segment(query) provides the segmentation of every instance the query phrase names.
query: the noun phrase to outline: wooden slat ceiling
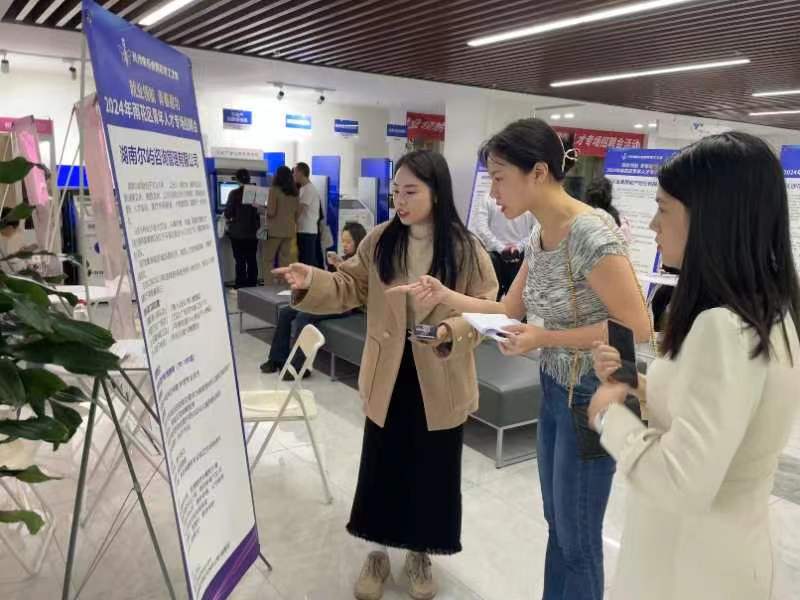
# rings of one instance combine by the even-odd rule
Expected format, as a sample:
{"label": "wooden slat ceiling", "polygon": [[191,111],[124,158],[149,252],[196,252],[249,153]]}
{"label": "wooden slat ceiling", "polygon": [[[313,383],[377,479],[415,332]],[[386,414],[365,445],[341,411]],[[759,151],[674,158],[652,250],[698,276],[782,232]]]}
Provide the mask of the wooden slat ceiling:
{"label": "wooden slat ceiling", "polygon": [[[153,34],[174,45],[368,72],[558,97],[644,109],[800,129],[800,116],[748,117],[754,111],[800,109],[800,96],[752,98],[752,92],[800,88],[800,0],[699,0],[671,8],[545,34],[537,37],[480,48],[469,48],[465,42],[476,37],[628,3],[632,0],[552,0],[533,2],[525,0],[220,0],[199,0],[150,29]],[[80,29],[79,0],[14,0],[2,21],[73,30]],[[619,72],[735,58],[748,57],[753,63],[742,67],[554,89],[548,85],[553,81]],[[103,6],[135,23],[164,0],[105,0]]]}

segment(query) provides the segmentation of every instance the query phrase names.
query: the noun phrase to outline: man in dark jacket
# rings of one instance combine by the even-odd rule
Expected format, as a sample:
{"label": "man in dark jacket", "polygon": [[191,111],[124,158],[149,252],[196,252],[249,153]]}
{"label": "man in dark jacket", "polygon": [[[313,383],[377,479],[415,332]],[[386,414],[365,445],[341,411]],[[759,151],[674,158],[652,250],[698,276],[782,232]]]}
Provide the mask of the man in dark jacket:
{"label": "man in dark jacket", "polygon": [[235,283],[236,288],[247,287],[256,287],[258,280],[258,262],[257,255],[258,245],[257,232],[260,226],[260,219],[256,206],[243,204],[243,186],[250,183],[250,176],[247,170],[241,168],[236,174],[236,180],[242,185],[229,194],[224,214],[227,222],[227,234],[231,242],[235,263],[236,276]]}

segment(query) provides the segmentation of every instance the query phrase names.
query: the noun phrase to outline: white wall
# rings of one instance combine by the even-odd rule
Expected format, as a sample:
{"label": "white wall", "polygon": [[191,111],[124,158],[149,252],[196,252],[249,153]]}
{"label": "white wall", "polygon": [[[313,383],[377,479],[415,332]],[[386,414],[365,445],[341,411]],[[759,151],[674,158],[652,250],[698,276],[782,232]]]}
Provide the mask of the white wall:
{"label": "white wall", "polygon": [[[219,146],[260,149],[266,152],[285,152],[289,165],[301,160],[311,164],[311,157],[317,155],[338,155],[342,157],[341,178],[341,193],[356,197],[361,159],[367,157],[387,157],[389,150],[385,135],[389,115],[387,109],[332,104],[326,103],[319,105],[309,99],[293,100],[290,91],[282,102],[273,97],[265,98],[264,94],[252,94],[220,89],[212,85],[205,85],[201,77],[196,83],[201,125],[208,147]],[[226,129],[223,125],[222,115],[223,107],[253,111],[253,125],[246,129]],[[312,116],[312,132],[285,129],[285,117],[286,113]],[[346,138],[334,133],[334,121],[337,118],[359,121],[360,132],[358,137]]]}

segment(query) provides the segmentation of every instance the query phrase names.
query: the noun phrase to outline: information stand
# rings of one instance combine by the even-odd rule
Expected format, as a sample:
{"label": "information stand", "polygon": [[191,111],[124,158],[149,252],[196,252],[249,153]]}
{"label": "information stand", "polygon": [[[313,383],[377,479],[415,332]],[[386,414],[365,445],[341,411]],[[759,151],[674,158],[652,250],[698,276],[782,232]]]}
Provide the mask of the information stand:
{"label": "information stand", "polygon": [[661,150],[657,149],[633,150],[614,149],[608,151],[605,160],[605,175],[613,184],[613,204],[619,211],[620,215],[628,221],[631,227],[630,255],[636,272],[645,283],[653,283],[647,279],[660,273],[661,259],[655,239],[655,234],[649,227],[657,209],[656,194],[658,183],[657,176],[658,170],[663,162],[676,153],[676,150]]}
{"label": "information stand", "polygon": [[784,175],[786,180],[789,206],[789,221],[795,265],[800,275],[800,146],[783,146],[781,154],[781,160],[784,170]]}
{"label": "information stand", "polygon": [[233,354],[218,257],[190,59],[89,0],[83,0],[83,27],[89,44],[111,167],[114,175],[151,372],[190,598],[226,598],[260,553]]}

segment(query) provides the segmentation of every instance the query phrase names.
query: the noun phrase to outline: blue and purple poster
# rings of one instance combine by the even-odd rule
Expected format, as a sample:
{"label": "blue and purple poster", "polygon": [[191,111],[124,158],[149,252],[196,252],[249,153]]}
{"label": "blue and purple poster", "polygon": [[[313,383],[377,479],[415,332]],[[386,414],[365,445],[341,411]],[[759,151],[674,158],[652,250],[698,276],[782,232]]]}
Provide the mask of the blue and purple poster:
{"label": "blue and purple poster", "polygon": [[783,146],[781,154],[781,160],[787,187],[789,206],[789,216],[793,253],[796,267],[800,274],[800,145],[793,145],[791,146]]}
{"label": "blue and purple poster", "polygon": [[613,184],[613,203],[620,213],[630,231],[629,250],[631,260],[640,279],[646,283],[671,283],[674,278],[660,276],[660,258],[655,238],[655,234],[649,227],[657,209],[656,192],[658,185],[657,174],[662,163],[675,154],[677,150],[651,149],[609,149],[605,158],[605,175]]}
{"label": "blue and purple poster", "polygon": [[151,372],[190,598],[225,599],[260,553],[234,360],[211,211],[191,64],[187,57],[89,0],[83,0],[83,27],[87,38],[127,244]]}

